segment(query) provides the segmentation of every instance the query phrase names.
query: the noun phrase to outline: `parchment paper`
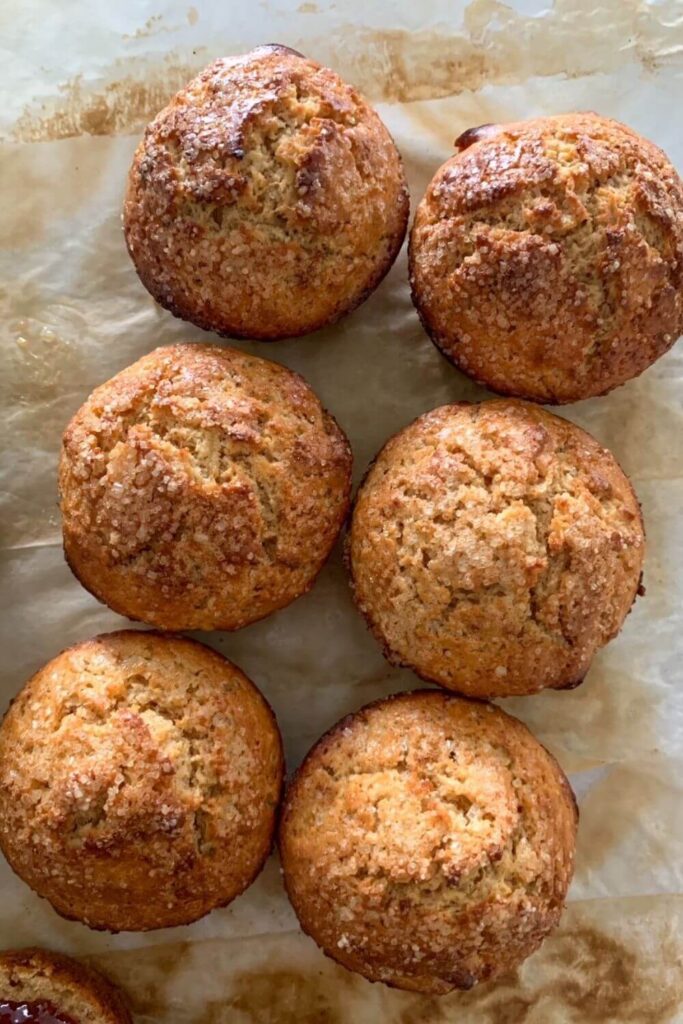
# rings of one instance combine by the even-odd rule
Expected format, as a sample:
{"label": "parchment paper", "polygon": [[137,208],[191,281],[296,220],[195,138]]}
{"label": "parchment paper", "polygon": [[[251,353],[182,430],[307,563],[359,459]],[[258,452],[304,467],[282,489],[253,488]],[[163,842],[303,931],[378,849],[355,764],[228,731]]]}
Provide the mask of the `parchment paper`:
{"label": "parchment paper", "polygon": [[[215,56],[239,52],[261,42],[282,41],[337,69],[377,104],[406,161],[414,205],[461,130],[478,123],[586,108],[620,118],[660,144],[683,170],[679,106],[683,100],[683,5],[675,0],[519,0],[332,2],[129,0],[106,3],[6,0],[0,11],[0,45],[5,89],[0,114],[2,174],[0,294],[2,473],[1,707],[39,666],[71,642],[126,624],[81,589],[61,557],[55,478],[60,431],[92,388],[158,344],[212,338],[155,307],[135,275],[121,238],[120,205],[128,164],[142,128],[179,86]],[[619,639],[600,654],[581,689],[506,702],[559,757],[577,789],[582,811],[576,876],[561,929],[509,982],[438,1000],[388,990],[336,968],[301,934],[283,893],[276,858],[243,898],[188,928],[138,935],[105,936],[61,919],[0,864],[0,948],[34,943],[93,958],[128,990],[140,1021],[334,1024],[472,1022],[660,1023],[680,1020],[683,882],[683,633],[682,349],[680,345],[644,375],[610,395],[561,410],[612,449],[637,487],[647,526],[646,598],[638,601]],[[409,300],[404,253],[382,286],[358,311],[333,328],[297,341],[239,346],[302,371],[348,433],[354,447],[356,480],[384,439],[422,412],[444,402],[485,395],[441,359],[422,331]],[[202,636],[244,668],[272,702],[284,734],[289,770],[337,717],[378,696],[416,685],[414,675],[389,668],[352,606],[337,552],[310,594],[281,613],[236,634]]]}

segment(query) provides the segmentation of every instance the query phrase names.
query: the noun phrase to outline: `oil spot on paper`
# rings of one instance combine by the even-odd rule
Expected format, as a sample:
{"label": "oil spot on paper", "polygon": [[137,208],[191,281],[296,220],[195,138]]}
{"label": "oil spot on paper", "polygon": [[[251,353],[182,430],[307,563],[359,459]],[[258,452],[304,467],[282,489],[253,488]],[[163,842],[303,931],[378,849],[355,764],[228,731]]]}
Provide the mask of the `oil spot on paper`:
{"label": "oil spot on paper", "polygon": [[[296,932],[258,936],[242,940],[215,940],[110,953],[94,959],[132,994],[136,1013],[165,1024],[234,1024],[399,1024],[549,1024],[550,1020],[591,1024],[672,1024],[676,1019],[683,995],[680,966],[683,944],[679,921],[683,898],[662,896],[592,901],[569,905],[559,930],[546,941],[539,952],[510,977],[466,992],[437,998],[393,990],[353,975],[323,956],[307,938]],[[182,1006],[178,1002],[181,993],[186,993]]]}
{"label": "oil spot on paper", "polygon": [[[305,50],[308,56],[334,68],[375,102],[407,102],[439,98],[478,90],[485,84],[518,84],[534,77],[562,76],[571,77],[610,72],[632,61],[651,71],[683,46],[683,20],[673,17],[669,20],[661,8],[616,0],[607,0],[583,18],[570,17],[575,0],[558,0],[541,15],[523,15],[499,0],[470,0],[461,29],[409,31],[402,29],[371,29],[347,23],[337,13],[333,29],[302,43],[293,27],[291,37],[279,41]],[[97,135],[138,132],[192,76],[213,58],[235,52],[227,29],[225,38],[207,40],[207,46],[187,54],[170,53],[159,63],[141,64],[140,59],[121,59],[104,81],[90,85],[81,76],[64,83],[61,97],[28,105],[10,133],[13,140],[26,142],[53,140],[86,134]],[[307,2],[300,5],[296,13],[312,15],[319,13],[315,4]],[[186,13],[191,26],[199,18],[193,6]],[[139,30],[145,34],[158,29],[155,21]]]}

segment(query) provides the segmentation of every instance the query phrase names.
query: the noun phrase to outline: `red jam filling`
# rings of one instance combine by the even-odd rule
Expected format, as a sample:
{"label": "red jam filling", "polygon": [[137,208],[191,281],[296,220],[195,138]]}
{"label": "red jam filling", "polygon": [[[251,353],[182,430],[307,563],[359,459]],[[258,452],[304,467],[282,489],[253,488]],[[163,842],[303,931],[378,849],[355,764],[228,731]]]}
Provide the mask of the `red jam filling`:
{"label": "red jam filling", "polygon": [[0,999],[0,1024],[78,1024],[71,1017],[58,1011],[51,1003],[45,1001],[29,1002],[11,1002]]}

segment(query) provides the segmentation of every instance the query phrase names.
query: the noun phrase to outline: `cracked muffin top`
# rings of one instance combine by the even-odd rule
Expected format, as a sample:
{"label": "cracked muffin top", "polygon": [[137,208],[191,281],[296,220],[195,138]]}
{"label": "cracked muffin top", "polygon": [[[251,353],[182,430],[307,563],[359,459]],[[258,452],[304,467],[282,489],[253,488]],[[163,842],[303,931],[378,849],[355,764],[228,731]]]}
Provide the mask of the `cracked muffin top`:
{"label": "cracked muffin top", "polygon": [[63,916],[109,931],[142,930],[186,924],[231,901],[253,881],[269,853],[283,777],[282,745],[274,716],[260,693],[242,672],[217,653],[191,640],[147,632],[123,631],[87,640],[59,654],[30,680],[12,704],[0,728],[0,847],[16,873]]}
{"label": "cracked muffin top", "polygon": [[352,453],[345,436],[303,379],[283,366],[228,348],[204,345],[178,345],[156,350],[96,389],[76,414],[64,434],[59,474],[65,557],[82,584],[115,611],[164,629],[237,629],[282,607],[309,589],[332,548],[348,510]]}
{"label": "cracked muffin top", "polygon": [[303,927],[332,958],[369,978],[416,991],[440,994],[505,974],[533,952],[559,919],[573,869],[577,813],[571,789],[559,765],[520,722],[493,706],[434,691],[417,691],[375,703],[340,721],[309,753],[286,795],[278,841],[288,893]]}
{"label": "cracked muffin top", "polygon": [[455,143],[461,149],[438,170],[417,210],[410,242],[410,272],[414,301],[426,330],[442,352],[464,372],[498,392],[548,403],[564,403],[603,394],[636,376],[667,351],[683,330],[683,183],[662,151],[622,124],[593,114],[569,114],[467,131]]}
{"label": "cracked muffin top", "polygon": [[476,405],[462,404],[440,407],[420,417],[388,442],[370,469],[357,498],[346,548],[356,601],[391,661],[411,667],[422,677],[471,696],[506,696],[580,684],[596,651],[617,634],[639,588],[644,553],[643,524],[636,495],[613,456],[582,429],[535,406],[501,398]]}
{"label": "cracked muffin top", "polygon": [[241,56],[216,60],[182,90],[148,127],[133,159],[124,207],[124,229],[128,248],[141,280],[156,300],[177,316],[227,336],[271,339],[304,334],[334,321],[358,305],[377,286],[394,261],[406,232],[409,198],[401,161],[392,139],[376,112],[336,74],[284,46],[268,45]]}
{"label": "cracked muffin top", "polygon": [[133,1024],[124,997],[104,976],[85,965],[61,954],[38,948],[0,951],[0,1023],[5,1024]]}

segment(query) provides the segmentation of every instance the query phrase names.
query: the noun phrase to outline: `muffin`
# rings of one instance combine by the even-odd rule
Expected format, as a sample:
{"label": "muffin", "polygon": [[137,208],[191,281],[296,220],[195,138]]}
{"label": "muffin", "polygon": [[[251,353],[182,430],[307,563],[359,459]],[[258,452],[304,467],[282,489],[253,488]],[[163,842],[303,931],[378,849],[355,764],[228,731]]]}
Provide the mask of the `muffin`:
{"label": "muffin", "polygon": [[460,150],[437,171],[416,213],[410,241],[410,273],[414,304],[431,339],[462,371],[493,390],[546,403],[566,403],[605,393],[638,375],[669,349],[683,329],[683,186],[676,171],[661,150],[622,124],[585,112],[471,130],[455,141]]}
{"label": "muffin", "polygon": [[0,1021],[4,1024],[22,1024],[32,1022],[39,1024],[131,1024],[131,1017],[121,994],[100,974],[68,957],[40,949],[32,948],[21,950],[0,952]]}
{"label": "muffin", "polygon": [[96,389],[76,414],[64,433],[60,470],[64,548],[67,561],[83,585],[116,612],[163,629],[235,630],[283,607],[309,589],[331,550],[348,511],[352,457],[347,439],[302,378],[282,366],[231,349],[205,345],[178,345],[156,350]]}
{"label": "muffin", "polygon": [[577,815],[573,794],[560,767],[523,724],[494,707],[430,690],[403,694],[371,705],[343,720],[315,745],[297,774],[285,800],[279,841],[286,888],[304,930],[336,961],[372,980],[419,992],[441,994],[504,975],[535,950],[559,920],[573,869]]}
{"label": "muffin", "polygon": [[282,745],[273,713],[257,689],[240,670],[215,652],[191,640],[148,632],[122,631],[87,640],[59,654],[28,682],[11,706],[0,728],[0,848],[17,874],[63,916],[106,931],[143,930],[186,924],[235,898],[254,880],[270,851],[283,775]]}
{"label": "muffin", "polygon": [[336,74],[286,47],[271,44],[237,57],[218,59],[187,85],[149,125],[135,155],[129,176],[123,218],[126,243],[140,278],[155,299],[175,315],[223,335],[269,340],[304,334],[337,320],[361,303],[381,281],[393,263],[406,233],[409,199],[401,160],[391,137],[375,111]]}
{"label": "muffin", "polygon": [[580,684],[596,651],[617,634],[639,588],[644,552],[644,532],[639,506],[629,482],[612,455],[580,428],[535,406],[501,398],[476,405],[464,403],[437,408],[419,418],[385,444],[358,493],[347,543],[347,554],[356,601],[390,659],[447,688],[475,697],[500,697]]}

